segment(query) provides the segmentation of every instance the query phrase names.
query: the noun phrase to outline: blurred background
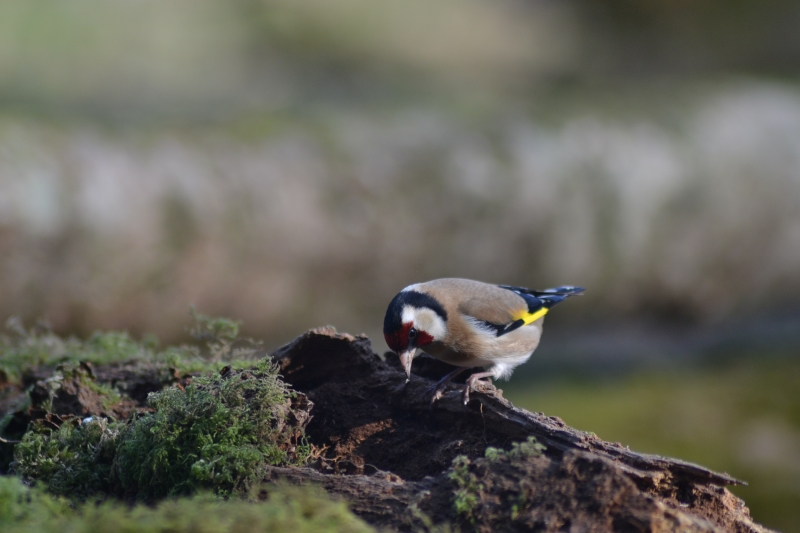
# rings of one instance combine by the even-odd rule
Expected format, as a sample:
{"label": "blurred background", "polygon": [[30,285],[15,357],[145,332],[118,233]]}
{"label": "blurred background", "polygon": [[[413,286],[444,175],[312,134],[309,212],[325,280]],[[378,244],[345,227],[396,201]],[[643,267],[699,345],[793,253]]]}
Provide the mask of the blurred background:
{"label": "blurred background", "polygon": [[551,314],[540,350],[503,388],[511,401],[638,450],[681,457],[746,479],[751,485],[737,489],[759,522],[784,531],[800,531],[800,5],[789,0],[690,1],[416,0],[381,4],[364,0],[121,1],[4,1],[0,2],[0,318],[47,319],[58,333],[86,336],[98,328],[157,334],[163,343],[186,340],[190,304],[204,312],[243,320],[245,332],[275,348],[311,327],[332,323],[341,331],[369,333],[378,352],[386,349],[380,330],[385,307],[396,291],[414,282],[450,275],[541,288],[576,283],[589,289]]}

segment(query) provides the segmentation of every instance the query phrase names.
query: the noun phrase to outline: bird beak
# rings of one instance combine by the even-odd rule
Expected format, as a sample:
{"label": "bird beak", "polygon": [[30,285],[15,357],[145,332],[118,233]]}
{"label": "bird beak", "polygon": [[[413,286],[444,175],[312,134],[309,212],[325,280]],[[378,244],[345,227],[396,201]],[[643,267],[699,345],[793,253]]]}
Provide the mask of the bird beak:
{"label": "bird beak", "polygon": [[399,357],[401,364],[407,375],[407,380],[406,382],[410,381],[410,378],[412,362],[416,349],[417,348],[413,347],[399,354]]}

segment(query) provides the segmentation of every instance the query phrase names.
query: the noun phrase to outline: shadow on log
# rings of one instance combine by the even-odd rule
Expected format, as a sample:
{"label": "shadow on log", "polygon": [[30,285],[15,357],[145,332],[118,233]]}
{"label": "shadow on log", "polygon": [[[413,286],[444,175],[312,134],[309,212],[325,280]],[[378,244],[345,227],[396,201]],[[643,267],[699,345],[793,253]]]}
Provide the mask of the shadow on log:
{"label": "shadow on log", "polygon": [[[330,327],[308,332],[272,354],[287,382],[310,398],[314,406],[306,434],[314,445],[325,450],[313,468],[271,468],[267,481],[284,480],[291,483],[314,482],[349,501],[353,510],[374,525],[405,531],[434,528],[447,522],[465,530],[490,531],[570,530],[613,531],[766,531],[751,520],[747,507],[724,487],[741,481],[684,461],[637,453],[567,426],[560,419],[518,409],[502,398],[501,392],[490,385],[472,395],[469,406],[462,405],[459,390],[453,389],[431,407],[427,390],[443,372],[434,361],[417,360],[409,383],[391,355],[385,361],[373,351],[367,337],[338,334]],[[543,454],[517,444],[533,436],[545,448]]]}

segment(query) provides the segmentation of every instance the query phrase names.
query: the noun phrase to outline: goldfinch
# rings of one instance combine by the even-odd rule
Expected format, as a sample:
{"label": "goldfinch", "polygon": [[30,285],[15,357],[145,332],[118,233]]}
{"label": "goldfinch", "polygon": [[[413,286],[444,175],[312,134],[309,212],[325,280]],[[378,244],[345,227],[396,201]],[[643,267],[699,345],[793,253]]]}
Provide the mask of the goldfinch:
{"label": "goldfinch", "polygon": [[399,355],[400,360],[409,380],[413,358],[418,349],[442,361],[458,367],[431,389],[433,393],[432,402],[440,398],[452,379],[467,368],[484,367],[485,371],[473,374],[467,379],[463,394],[464,405],[468,404],[470,391],[481,378],[508,378],[516,367],[528,360],[539,344],[544,317],[552,307],[569,297],[585,291],[582,287],[564,286],[538,291],[515,286],[496,285],[465,279],[446,278],[415,284],[407,287],[395,296],[389,305],[384,320],[384,336],[389,347]]}

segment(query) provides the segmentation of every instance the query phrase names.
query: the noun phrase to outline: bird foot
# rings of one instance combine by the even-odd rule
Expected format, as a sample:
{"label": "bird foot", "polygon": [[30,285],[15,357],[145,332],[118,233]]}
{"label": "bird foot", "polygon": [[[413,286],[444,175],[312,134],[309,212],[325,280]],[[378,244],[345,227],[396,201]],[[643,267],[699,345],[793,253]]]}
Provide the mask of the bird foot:
{"label": "bird foot", "polygon": [[479,391],[476,387],[477,384],[488,385],[492,383],[489,381],[482,380],[479,378],[487,377],[491,376],[491,373],[472,374],[466,381],[462,396],[463,404],[466,406],[469,402],[470,390]]}
{"label": "bird foot", "polygon": [[465,385],[462,395],[462,399],[464,406],[468,405],[469,401],[470,385],[466,384]]}
{"label": "bird foot", "polygon": [[425,394],[432,394],[430,405],[432,406],[436,401],[444,396],[445,391],[450,384],[453,378],[466,369],[463,368],[457,368],[457,369],[444,376],[440,381],[430,388],[426,389]]}
{"label": "bird foot", "polygon": [[431,406],[438,400],[442,398],[447,388],[450,384],[450,380],[442,379],[436,384],[426,389],[425,393],[426,395],[431,394],[431,398],[430,402]]}

